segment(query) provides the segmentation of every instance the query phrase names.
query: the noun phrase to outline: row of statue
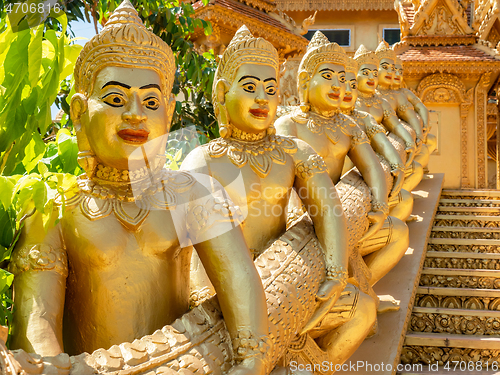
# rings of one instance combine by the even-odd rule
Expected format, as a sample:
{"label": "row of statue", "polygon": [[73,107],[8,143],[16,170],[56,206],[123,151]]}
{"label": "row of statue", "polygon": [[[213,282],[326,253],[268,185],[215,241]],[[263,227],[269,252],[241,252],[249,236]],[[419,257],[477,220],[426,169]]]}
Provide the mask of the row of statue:
{"label": "row of statue", "polygon": [[[407,224],[413,205],[411,191],[420,181],[436,141],[429,133],[429,112],[410,90],[403,88],[403,67],[393,50],[383,41],[374,53],[361,46],[352,59],[320,32],[315,33],[300,64],[297,78],[300,106],[279,108],[279,57],[273,45],[241,26],[221,58],[215,75],[212,97],[221,137],[191,151],[178,172],[164,169],[166,139],[176,101],[171,93],[175,72],[174,56],[166,43],[145,28],[129,0],[125,0],[109,19],[102,31],[85,45],[75,67],[76,92],[71,101],[71,115],[78,140],[80,165],[85,169],[76,186],[57,199],[65,207],[61,221],[55,211],[52,226],[46,233],[41,213],[28,219],[9,266],[14,275],[14,316],[9,355],[0,356],[0,363],[14,374],[66,373],[77,374],[105,373],[125,370],[127,374],[286,374],[292,363],[304,365],[301,374],[330,374],[351,355],[368,335],[376,334],[377,311],[386,309],[371,288],[403,257],[410,241]],[[325,361],[333,364],[329,370],[307,370],[307,366]]]}

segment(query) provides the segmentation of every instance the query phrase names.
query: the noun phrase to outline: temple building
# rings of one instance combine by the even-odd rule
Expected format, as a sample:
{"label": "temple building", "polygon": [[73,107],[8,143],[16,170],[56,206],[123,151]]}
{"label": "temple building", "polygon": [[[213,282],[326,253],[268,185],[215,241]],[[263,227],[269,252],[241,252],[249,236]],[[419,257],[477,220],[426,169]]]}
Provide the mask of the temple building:
{"label": "temple building", "polygon": [[224,48],[238,27],[245,23],[256,34],[272,42],[286,61],[282,79],[282,104],[287,105],[298,104],[294,76],[307,42],[316,30],[320,30],[332,41],[338,42],[351,56],[361,44],[374,51],[382,38],[392,45],[403,62],[406,86],[419,96],[431,111],[432,133],[437,136],[438,146],[429,162],[429,170],[436,173],[447,172],[444,188],[496,188],[499,165],[496,155],[496,132],[497,126],[496,87],[500,70],[500,56],[496,48],[500,38],[499,6],[496,1],[426,0],[422,1],[392,0],[367,1],[325,0],[212,0],[207,7],[201,7],[201,1],[195,4],[199,16],[212,22],[215,32],[208,37],[198,33],[193,38],[202,50],[212,48],[217,52]]}

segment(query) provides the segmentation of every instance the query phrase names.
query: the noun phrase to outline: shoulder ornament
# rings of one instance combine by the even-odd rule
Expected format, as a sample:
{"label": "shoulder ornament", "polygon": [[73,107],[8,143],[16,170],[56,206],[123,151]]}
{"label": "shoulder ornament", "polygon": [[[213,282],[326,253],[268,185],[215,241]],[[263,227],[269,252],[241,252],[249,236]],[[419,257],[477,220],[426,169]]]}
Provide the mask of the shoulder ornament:
{"label": "shoulder ornament", "polygon": [[269,353],[272,348],[272,340],[267,336],[256,337],[250,330],[239,330],[237,334],[236,338],[232,340],[233,351],[236,362],[238,363],[246,359],[259,356],[264,356]]}
{"label": "shoulder ornament", "polygon": [[296,165],[296,176],[305,181],[309,180],[313,176],[318,173],[321,173],[327,171],[327,167],[322,157],[317,154],[314,154],[309,156],[307,161],[302,161]]}
{"label": "shoulder ornament", "polygon": [[287,162],[286,154],[294,154],[297,150],[297,145],[293,139],[285,136],[269,135],[258,141],[243,141],[231,138],[219,138],[208,143],[208,155],[213,158],[218,158],[226,155],[233,164],[240,168],[248,163],[253,171],[261,178],[265,178],[270,172],[273,162],[282,165]]}
{"label": "shoulder ornament", "polygon": [[369,140],[367,136],[363,130],[357,126],[357,129],[353,130],[352,133],[351,144],[351,148],[355,148],[354,147],[365,143],[370,144]]}
{"label": "shoulder ornament", "polygon": [[384,133],[385,135],[386,131],[384,127],[383,127],[379,124],[373,121],[370,121],[368,125],[366,125],[366,133],[367,137],[371,140],[375,135],[379,133]]}
{"label": "shoulder ornament", "polygon": [[32,270],[35,271],[53,271],[64,277],[67,277],[68,273],[67,257],[65,249],[56,249],[46,244],[38,244],[33,246],[20,248],[15,250],[8,270],[16,276],[24,272]]}
{"label": "shoulder ornament", "polygon": [[[244,218],[239,207],[234,205],[232,201],[221,196],[209,195],[209,196],[189,202],[188,207],[188,211],[186,221],[186,225],[192,241],[198,243],[206,240],[208,235],[211,239],[218,235],[217,230],[227,231],[241,224]],[[230,223],[230,226],[223,226],[223,223]]]}
{"label": "shoulder ornament", "polygon": [[397,107],[397,113],[400,114],[404,113],[406,112],[409,107],[410,109],[411,104],[407,103],[409,104],[404,104]]}
{"label": "shoulder ornament", "polygon": [[396,112],[391,108],[387,108],[389,109],[385,109],[383,113],[383,120],[386,120],[393,116],[396,116]]}

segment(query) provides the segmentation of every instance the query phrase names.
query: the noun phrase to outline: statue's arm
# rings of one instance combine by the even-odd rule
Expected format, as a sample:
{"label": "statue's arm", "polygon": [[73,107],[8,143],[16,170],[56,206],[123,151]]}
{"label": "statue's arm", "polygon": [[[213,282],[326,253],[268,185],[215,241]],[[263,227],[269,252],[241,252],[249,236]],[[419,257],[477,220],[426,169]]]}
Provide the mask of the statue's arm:
{"label": "statue's arm", "polygon": [[368,116],[364,119],[366,132],[370,139],[373,150],[383,156],[389,163],[391,167],[391,173],[394,178],[393,186],[390,195],[391,197],[398,194],[404,181],[404,163],[397,151],[387,137],[384,130],[385,130],[382,126],[376,123],[375,119],[371,116]]}
{"label": "statue's arm", "polygon": [[414,94],[411,90],[407,89],[403,89],[406,94],[409,101],[414,107],[422,119],[424,127],[424,131],[425,133],[428,129],[429,123],[429,113],[428,109],[423,103],[418,96]]}
{"label": "statue's arm", "polygon": [[[417,140],[422,140],[423,138],[422,125],[413,107],[404,95],[399,96],[397,114],[400,118],[411,126],[416,132]],[[399,101],[404,101],[400,105]]]}
{"label": "statue's arm", "polygon": [[181,165],[180,170],[188,170],[195,173],[210,174],[207,162],[206,162],[202,146],[196,148],[189,153],[184,160]]}
{"label": "statue's arm", "polygon": [[297,130],[295,121],[292,119],[290,115],[286,115],[282,117],[281,117],[274,122],[274,126],[276,129],[276,133],[280,135],[290,136],[295,137],[297,137]]}
{"label": "statue's arm", "polygon": [[368,215],[368,219],[372,224],[369,229],[359,241],[364,241],[376,233],[382,226],[384,221],[388,215],[389,211],[388,202],[388,190],[383,170],[377,157],[371,146],[365,133],[357,126],[352,131],[352,136],[351,147],[348,153],[349,157],[361,173],[365,182],[370,187],[372,199],[371,206],[371,211]]}
{"label": "statue's arm", "polygon": [[333,297],[334,292],[338,292],[336,296],[338,298],[345,285],[347,278],[348,253],[346,220],[343,211],[342,205],[337,193],[336,189],[329,176],[326,165],[321,157],[315,153],[311,146],[304,142],[297,139],[298,152],[293,155],[295,163],[295,172],[296,176],[294,186],[313,221],[316,234],[325,254],[325,260],[327,272],[327,281],[318,293],[319,300]]}
{"label": "statue's arm", "polygon": [[[14,275],[14,301],[11,349],[23,349],[29,353],[35,353],[45,356],[54,356],[64,352],[62,337],[62,328],[66,281],[68,270],[66,253],[61,237],[59,225],[53,227],[46,233],[43,227],[42,215],[37,212],[27,220],[19,241],[13,253],[9,269]],[[58,215],[54,215],[54,220]]]}
{"label": "statue's arm", "polygon": [[[236,362],[242,370],[238,374],[247,374],[265,375],[264,353],[268,352],[271,344],[268,335],[267,305],[261,279],[254,265],[240,226],[241,219],[238,208],[232,205],[231,201],[223,197],[225,193],[206,196],[206,190],[197,193],[196,206],[205,201],[202,207],[189,207],[188,218],[188,229],[196,250],[211,282],[216,290],[219,303],[221,307],[225,322],[232,339]],[[197,218],[203,217],[196,225],[189,224],[194,220],[189,217],[189,213],[195,213]],[[220,185],[214,179],[212,186]],[[250,341],[258,346],[249,345]],[[193,228],[198,232],[193,234]]]}
{"label": "statue's arm", "polygon": [[400,122],[395,112],[387,101],[383,99],[382,104],[384,114],[382,122],[386,129],[398,136],[405,142],[406,152],[408,153],[407,164],[408,166],[413,161],[413,157],[416,150],[416,146],[411,135],[403,126]]}

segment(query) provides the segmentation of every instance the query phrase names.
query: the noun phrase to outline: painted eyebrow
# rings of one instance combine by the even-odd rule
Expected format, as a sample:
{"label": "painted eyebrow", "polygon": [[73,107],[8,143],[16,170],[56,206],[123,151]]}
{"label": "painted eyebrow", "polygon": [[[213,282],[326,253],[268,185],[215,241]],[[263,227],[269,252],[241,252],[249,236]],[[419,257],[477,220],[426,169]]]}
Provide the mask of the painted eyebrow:
{"label": "painted eyebrow", "polygon": [[248,75],[241,77],[238,82],[240,82],[245,79],[248,78],[252,78],[258,81],[261,81],[260,78],[254,76]]}
{"label": "painted eyebrow", "polygon": [[264,82],[273,81],[277,83],[277,80],[274,78],[267,78],[269,79],[265,79]]}
{"label": "painted eyebrow", "polygon": [[120,86],[130,90],[131,86],[127,85],[126,84],[115,81],[111,81],[107,83],[100,89],[103,89],[108,86]]}
{"label": "painted eyebrow", "polygon": [[[337,73],[335,71],[329,68],[325,68],[321,70],[320,71],[320,72],[327,71],[329,71],[333,73]],[[345,75],[345,71],[339,71],[338,74],[344,73]]]}
{"label": "painted eyebrow", "polygon": [[161,90],[159,86],[160,85],[154,84],[150,84],[143,86],[138,89],[144,89],[155,88],[159,90],[161,93]]}

